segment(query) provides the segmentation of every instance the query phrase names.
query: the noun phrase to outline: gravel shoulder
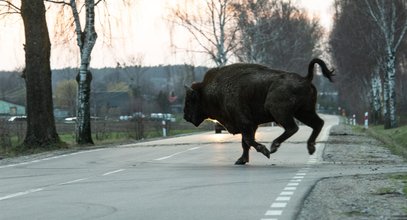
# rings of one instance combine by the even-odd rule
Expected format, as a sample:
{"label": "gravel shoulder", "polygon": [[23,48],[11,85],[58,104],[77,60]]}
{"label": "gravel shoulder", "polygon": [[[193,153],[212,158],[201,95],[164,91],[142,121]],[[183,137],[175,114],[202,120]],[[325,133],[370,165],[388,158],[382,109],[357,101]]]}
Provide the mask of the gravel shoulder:
{"label": "gravel shoulder", "polygon": [[[335,177],[329,177],[319,180],[305,199],[302,208],[297,215],[297,219],[384,219],[407,220],[407,172],[393,173],[390,168],[389,173],[378,172],[374,174],[364,175],[343,175]],[[339,125],[332,128],[323,155],[323,163],[339,167],[344,165],[365,166],[381,166],[381,165],[389,167],[405,164],[405,160],[398,156],[392,154],[382,143],[362,132],[356,132],[346,125]]]}

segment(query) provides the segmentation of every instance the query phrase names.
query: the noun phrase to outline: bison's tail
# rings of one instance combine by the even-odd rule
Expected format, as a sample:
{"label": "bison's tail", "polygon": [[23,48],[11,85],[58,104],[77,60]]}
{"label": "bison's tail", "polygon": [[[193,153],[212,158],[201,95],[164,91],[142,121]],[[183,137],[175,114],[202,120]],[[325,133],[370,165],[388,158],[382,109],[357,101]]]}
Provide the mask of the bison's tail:
{"label": "bison's tail", "polygon": [[314,73],[314,65],[317,64],[321,67],[322,73],[325,77],[329,79],[329,81],[333,82],[333,81],[332,77],[336,74],[332,73],[335,71],[333,70],[329,70],[326,65],[325,62],[320,59],[316,58],[315,58],[309,63],[308,73],[306,77],[307,80],[312,81]]}

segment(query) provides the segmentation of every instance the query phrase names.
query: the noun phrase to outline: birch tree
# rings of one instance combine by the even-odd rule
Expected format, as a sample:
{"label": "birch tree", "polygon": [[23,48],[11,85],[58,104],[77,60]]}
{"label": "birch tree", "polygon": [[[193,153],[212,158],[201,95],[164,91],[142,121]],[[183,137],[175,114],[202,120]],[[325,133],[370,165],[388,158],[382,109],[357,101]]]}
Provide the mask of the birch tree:
{"label": "birch tree", "polygon": [[206,0],[204,4],[205,7],[203,11],[204,14],[199,14],[199,12],[193,13],[184,8],[179,7],[173,10],[172,13],[174,18],[173,22],[185,28],[193,37],[200,46],[202,50],[196,52],[203,52],[209,55],[216,65],[217,66],[222,66],[228,63],[228,61],[237,45],[236,39],[238,28],[234,21],[234,17],[231,8],[232,0]]}
{"label": "birch tree", "polygon": [[80,59],[79,72],[76,78],[78,85],[77,106],[76,137],[76,142],[82,145],[93,144],[91,133],[90,106],[90,98],[92,75],[89,68],[90,64],[92,51],[97,39],[97,34],[95,30],[95,6],[103,0],[85,0],[83,5],[85,9],[85,26],[81,23],[80,14],[76,0],[63,1],[45,0],[49,2],[62,4],[70,7],[72,12],[75,26],[76,39],[80,52]]}
{"label": "birch tree", "polygon": [[370,97],[371,99],[373,123],[377,123],[381,121],[383,109],[382,108],[382,102],[383,104],[382,96],[383,92],[382,81],[380,75],[380,68],[378,65],[373,71],[372,75],[371,76],[371,93]]}
{"label": "birch tree", "polygon": [[397,121],[396,104],[397,106],[396,93],[396,55],[401,43],[406,35],[407,27],[407,20],[405,16],[402,16],[403,12],[405,14],[407,10],[406,1],[397,1],[393,0],[391,1],[379,0],[371,1],[365,0],[366,7],[368,8],[368,13],[374,22],[378,27],[379,31],[378,33],[383,41],[385,46],[385,60],[384,93],[385,114],[384,112],[385,129],[398,127]]}

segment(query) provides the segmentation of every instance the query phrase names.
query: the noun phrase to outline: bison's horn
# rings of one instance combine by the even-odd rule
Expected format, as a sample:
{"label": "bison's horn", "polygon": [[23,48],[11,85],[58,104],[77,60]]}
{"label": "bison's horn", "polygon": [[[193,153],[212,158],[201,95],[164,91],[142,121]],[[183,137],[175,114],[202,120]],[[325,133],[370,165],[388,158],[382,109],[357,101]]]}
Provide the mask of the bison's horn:
{"label": "bison's horn", "polygon": [[191,92],[194,90],[190,87],[186,85],[184,85],[186,91],[189,92],[187,91]]}

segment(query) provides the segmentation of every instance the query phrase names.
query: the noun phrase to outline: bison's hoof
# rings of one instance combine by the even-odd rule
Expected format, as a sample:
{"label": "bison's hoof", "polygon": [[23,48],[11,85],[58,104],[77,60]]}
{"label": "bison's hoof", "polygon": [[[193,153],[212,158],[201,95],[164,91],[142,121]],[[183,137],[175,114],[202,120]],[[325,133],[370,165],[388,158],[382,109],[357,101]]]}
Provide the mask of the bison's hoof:
{"label": "bison's hoof", "polygon": [[248,161],[249,163],[248,159],[246,159],[242,157],[238,159],[235,163],[235,165],[245,165]]}
{"label": "bison's hoof", "polygon": [[270,148],[270,154],[275,153],[278,149],[281,144],[276,142],[273,142]]}
{"label": "bison's hoof", "polygon": [[260,152],[268,158],[270,158],[270,152],[265,146],[260,144],[260,146],[259,144],[256,148],[257,152]]}
{"label": "bison's hoof", "polygon": [[309,143],[307,147],[309,154],[311,155],[316,151],[315,144],[316,143]]}

